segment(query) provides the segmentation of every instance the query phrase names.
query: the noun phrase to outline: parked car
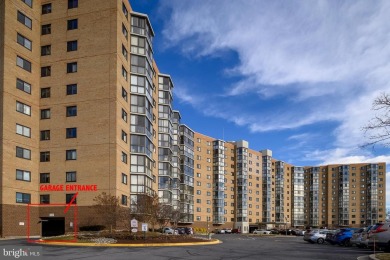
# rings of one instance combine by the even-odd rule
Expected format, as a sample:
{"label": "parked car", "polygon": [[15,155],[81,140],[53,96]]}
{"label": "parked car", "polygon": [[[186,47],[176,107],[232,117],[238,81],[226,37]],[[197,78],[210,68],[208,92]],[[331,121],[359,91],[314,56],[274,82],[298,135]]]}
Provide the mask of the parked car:
{"label": "parked car", "polygon": [[340,230],[338,229],[336,230],[327,230],[329,231],[326,235],[325,242],[326,242],[333,245],[334,244],[333,239],[333,238],[337,232],[338,233]]}
{"label": "parked car", "polygon": [[239,229],[232,229],[232,234],[240,234],[241,232],[241,230]]}
{"label": "parked car", "polygon": [[362,228],[355,230],[355,231],[352,236],[350,240],[350,245],[353,246],[361,247],[361,242],[363,233],[366,228]]}
{"label": "parked car", "polygon": [[355,232],[356,228],[341,228],[340,231],[335,234],[332,239],[333,244],[337,244],[343,246],[351,246],[350,241],[354,232]]}
{"label": "parked car", "polygon": [[178,227],[175,231],[175,233],[179,234],[180,235],[186,234],[185,230],[186,229],[182,227]]}
{"label": "parked car", "polygon": [[295,230],[295,235],[298,236],[304,236],[304,235],[306,231],[304,230]]}
{"label": "parked car", "polygon": [[225,228],[224,231],[225,229],[225,234],[231,234],[232,233],[232,229],[230,228]]}
{"label": "parked car", "polygon": [[185,227],[184,230],[185,234],[189,235],[193,235],[194,233],[193,228],[191,227]]}
{"label": "parked car", "polygon": [[166,228],[163,228],[162,233],[167,234],[174,234],[175,232],[172,228],[168,227],[164,227]]}
{"label": "parked car", "polygon": [[322,244],[324,243],[326,238],[326,234],[330,232],[329,230],[321,229],[315,229],[305,233],[303,237],[303,240],[311,243],[315,243]]}
{"label": "parked car", "polygon": [[279,231],[279,234],[282,235],[292,235],[293,234],[291,229],[283,229]]}
{"label": "parked car", "polygon": [[267,230],[262,230],[264,229],[258,230],[257,229],[253,231],[253,234],[268,234],[266,235],[271,234],[271,231]]}
{"label": "parked car", "polygon": [[390,252],[390,222],[386,222],[384,223],[379,223],[374,226],[371,230],[368,236],[369,237],[368,242],[368,247],[371,248],[383,249],[386,252]]}
{"label": "parked car", "polygon": [[372,226],[368,226],[365,231],[363,231],[360,244],[362,248],[363,247],[366,248],[368,247],[369,235],[372,231],[372,229],[376,226],[374,225],[370,225]]}
{"label": "parked car", "polygon": [[225,230],[223,229],[216,229],[215,232],[217,234],[225,234]]}

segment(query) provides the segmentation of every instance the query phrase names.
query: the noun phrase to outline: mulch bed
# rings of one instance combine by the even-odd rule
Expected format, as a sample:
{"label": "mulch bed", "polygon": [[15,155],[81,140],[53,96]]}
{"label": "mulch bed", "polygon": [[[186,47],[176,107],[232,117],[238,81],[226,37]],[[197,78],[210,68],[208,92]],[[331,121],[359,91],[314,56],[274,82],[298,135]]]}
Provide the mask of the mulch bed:
{"label": "mulch bed", "polygon": [[143,234],[134,234],[125,232],[127,233],[120,233],[112,234],[106,233],[83,235],[78,235],[77,238],[81,240],[102,239],[102,240],[107,239],[112,239],[116,240],[116,243],[121,244],[141,244],[148,243],[152,244],[155,243],[159,244],[170,243],[187,243],[200,242],[204,242],[209,241],[201,238],[197,238],[189,235],[152,235],[148,236],[148,234],[144,240]]}
{"label": "mulch bed", "polygon": [[146,240],[140,239],[135,240],[117,239],[117,243],[124,244],[141,244],[148,243],[155,244],[174,243],[186,243],[199,242],[203,242],[208,241],[203,239],[190,237],[176,236],[173,236],[169,237],[160,237],[146,238]]}

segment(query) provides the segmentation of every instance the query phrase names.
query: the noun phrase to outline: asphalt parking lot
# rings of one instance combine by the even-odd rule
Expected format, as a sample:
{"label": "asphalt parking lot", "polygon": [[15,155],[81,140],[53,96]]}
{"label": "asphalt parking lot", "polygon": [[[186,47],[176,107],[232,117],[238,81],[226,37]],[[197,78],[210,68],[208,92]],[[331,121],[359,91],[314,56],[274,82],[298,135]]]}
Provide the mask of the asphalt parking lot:
{"label": "asphalt parking lot", "polygon": [[[137,260],[170,259],[174,260],[185,259],[219,260],[248,259],[319,259],[356,259],[361,256],[367,256],[372,253],[370,250],[353,247],[343,247],[324,244],[313,244],[303,241],[302,237],[289,236],[285,237],[266,237],[230,234],[214,235],[214,237],[223,241],[223,244],[202,246],[166,247],[143,247],[123,248],[101,247],[75,247],[53,246],[43,246],[43,259],[51,259],[60,260],[71,259],[118,260]],[[0,240],[0,248],[8,245],[21,246],[30,246],[34,247],[35,245],[27,244],[25,240]],[[26,258],[27,259],[34,259],[34,257]],[[1,257],[0,259],[9,259]]]}

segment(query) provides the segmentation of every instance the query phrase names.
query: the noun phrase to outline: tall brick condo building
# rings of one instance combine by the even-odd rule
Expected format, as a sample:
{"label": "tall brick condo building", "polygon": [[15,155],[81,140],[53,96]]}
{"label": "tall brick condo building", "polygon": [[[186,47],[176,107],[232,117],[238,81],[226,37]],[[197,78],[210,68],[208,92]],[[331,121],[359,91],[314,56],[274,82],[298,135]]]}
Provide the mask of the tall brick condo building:
{"label": "tall brick condo building", "polygon": [[239,228],[245,233],[261,225],[268,227],[283,226],[303,227],[307,226],[330,227],[364,225],[385,220],[385,163],[367,163],[298,167],[273,158],[271,150],[254,151],[245,140],[229,141],[216,139],[196,132],[182,122],[181,114],[172,108],[174,85],[170,76],[159,71],[153,56],[154,31],[147,15],[133,11],[127,0],[4,0],[0,2],[0,173],[0,237],[50,235],[50,229],[68,233],[82,226],[102,223],[101,217],[93,210],[94,198],[103,192],[118,197],[122,207],[130,207],[142,196],[158,195],[160,202],[181,212],[180,224],[195,227],[224,228]]}

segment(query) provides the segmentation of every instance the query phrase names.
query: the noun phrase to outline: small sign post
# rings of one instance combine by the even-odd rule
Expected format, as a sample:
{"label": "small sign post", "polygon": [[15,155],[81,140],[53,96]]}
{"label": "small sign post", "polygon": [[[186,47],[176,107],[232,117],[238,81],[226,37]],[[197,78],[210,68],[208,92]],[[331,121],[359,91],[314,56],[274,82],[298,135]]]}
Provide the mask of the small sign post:
{"label": "small sign post", "polygon": [[138,228],[138,222],[134,217],[131,221],[131,228]]}
{"label": "small sign post", "polygon": [[131,221],[131,230],[133,234],[134,232],[134,238],[135,240],[135,235],[137,234],[135,234],[138,230],[138,222],[134,217]]}
{"label": "small sign post", "polygon": [[146,223],[142,223],[142,230],[144,233],[144,240],[146,240],[146,233],[148,230],[148,224]]}

